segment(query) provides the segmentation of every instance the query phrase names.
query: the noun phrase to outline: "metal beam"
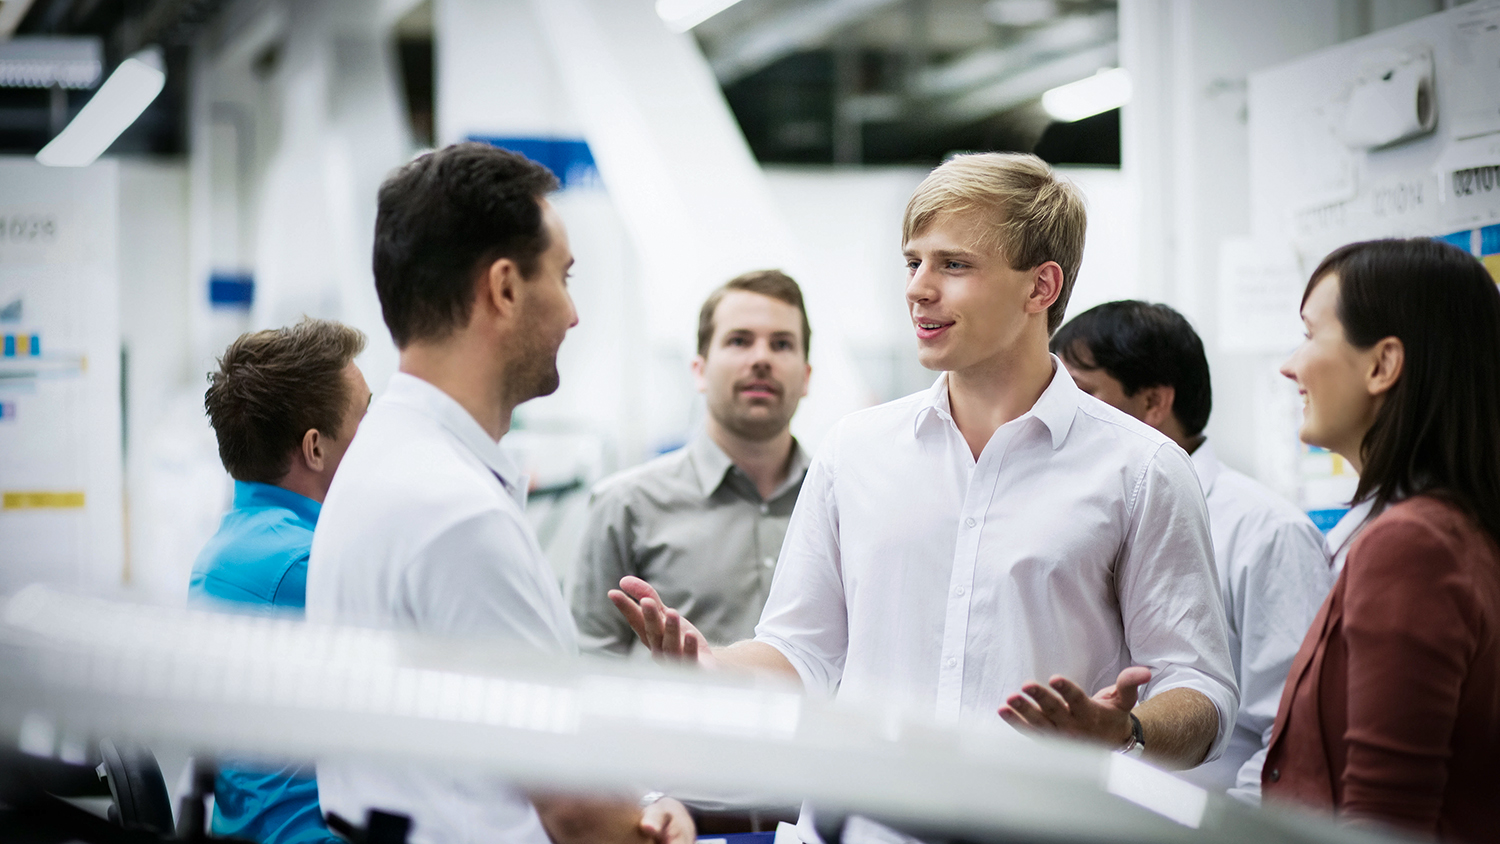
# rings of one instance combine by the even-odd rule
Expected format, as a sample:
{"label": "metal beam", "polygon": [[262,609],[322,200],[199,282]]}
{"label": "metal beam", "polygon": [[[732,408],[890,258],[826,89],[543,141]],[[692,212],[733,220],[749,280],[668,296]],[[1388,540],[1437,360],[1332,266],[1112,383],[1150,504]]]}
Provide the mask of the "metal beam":
{"label": "metal beam", "polygon": [[793,53],[819,46],[840,30],[865,18],[875,11],[893,4],[897,0],[824,0],[818,3],[802,5],[747,27],[726,39],[710,58],[710,63],[721,85],[729,85]]}
{"label": "metal beam", "polygon": [[1066,17],[1034,30],[1017,43],[1003,47],[988,47],[973,51],[943,65],[921,71],[915,79],[915,94],[930,97],[951,96],[995,81],[1041,63],[1117,40],[1118,36],[1117,14],[1112,11],[1090,15]]}
{"label": "metal beam", "polygon": [[1117,42],[1111,42],[1035,65],[943,103],[936,103],[931,106],[933,117],[942,122],[952,124],[966,124],[1015,107],[1037,98],[1048,89],[1090,76],[1103,67],[1112,67],[1118,64],[1119,48]]}
{"label": "metal beam", "polygon": [[0,42],[8,39],[14,34],[15,30],[33,4],[33,0],[5,0],[0,5]]}

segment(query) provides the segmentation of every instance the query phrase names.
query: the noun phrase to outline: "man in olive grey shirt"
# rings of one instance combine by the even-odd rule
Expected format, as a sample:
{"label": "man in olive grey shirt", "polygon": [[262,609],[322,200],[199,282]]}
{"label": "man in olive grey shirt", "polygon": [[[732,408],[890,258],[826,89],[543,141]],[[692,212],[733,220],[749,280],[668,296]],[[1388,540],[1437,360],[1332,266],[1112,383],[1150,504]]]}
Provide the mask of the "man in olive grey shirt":
{"label": "man in olive grey shirt", "polygon": [[698,390],[706,395],[708,414],[704,429],[684,448],[602,480],[594,489],[571,602],[581,650],[626,656],[638,640],[607,596],[627,574],[646,579],[711,641],[727,644],[753,635],[809,459],[790,433],[789,422],[806,391],[811,369],[806,360],[810,330],[799,285],[778,270],[742,274],[712,293],[699,313],[698,353],[691,365]]}

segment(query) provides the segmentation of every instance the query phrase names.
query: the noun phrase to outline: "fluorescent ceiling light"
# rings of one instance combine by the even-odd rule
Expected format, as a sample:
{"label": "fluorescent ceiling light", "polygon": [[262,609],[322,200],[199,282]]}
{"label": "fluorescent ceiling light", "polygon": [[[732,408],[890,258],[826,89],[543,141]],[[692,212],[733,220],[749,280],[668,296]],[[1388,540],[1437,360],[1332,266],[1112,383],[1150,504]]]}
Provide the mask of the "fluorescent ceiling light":
{"label": "fluorescent ceiling light", "polygon": [[1042,96],[1042,108],[1057,121],[1072,122],[1123,106],[1130,101],[1132,90],[1129,73],[1123,67],[1100,71],[1091,77],[1048,90]]}
{"label": "fluorescent ceiling light", "polygon": [[692,29],[706,20],[736,4],[740,0],[657,0],[655,8],[658,15],[673,32],[685,32]]}
{"label": "fluorescent ceiling light", "polygon": [[37,154],[36,160],[47,166],[87,166],[99,157],[125,129],[129,127],[160,93],[165,81],[161,53],[158,48],[148,48],[122,62],[64,130],[60,133]]}

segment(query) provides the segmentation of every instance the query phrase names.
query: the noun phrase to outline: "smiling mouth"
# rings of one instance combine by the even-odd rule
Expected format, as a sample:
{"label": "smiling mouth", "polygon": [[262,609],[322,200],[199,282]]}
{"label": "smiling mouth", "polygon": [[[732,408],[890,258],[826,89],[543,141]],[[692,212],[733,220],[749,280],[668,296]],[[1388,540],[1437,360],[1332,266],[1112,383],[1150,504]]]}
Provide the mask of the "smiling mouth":
{"label": "smiling mouth", "polygon": [[918,338],[923,340],[930,339],[940,336],[943,332],[954,324],[953,322],[946,322],[927,319],[914,319],[913,321]]}

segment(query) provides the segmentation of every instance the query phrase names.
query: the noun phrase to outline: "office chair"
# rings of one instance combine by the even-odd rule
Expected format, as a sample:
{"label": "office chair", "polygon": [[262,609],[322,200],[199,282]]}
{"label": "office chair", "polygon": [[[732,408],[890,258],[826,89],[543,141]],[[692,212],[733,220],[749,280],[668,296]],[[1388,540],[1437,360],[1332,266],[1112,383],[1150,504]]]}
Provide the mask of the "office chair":
{"label": "office chair", "polygon": [[150,831],[163,836],[172,836],[175,830],[169,795],[157,761],[149,749],[128,743],[117,746],[113,741],[106,739],[100,742],[101,763],[97,769],[100,777],[107,782],[113,802],[109,809],[110,819],[124,828]]}

